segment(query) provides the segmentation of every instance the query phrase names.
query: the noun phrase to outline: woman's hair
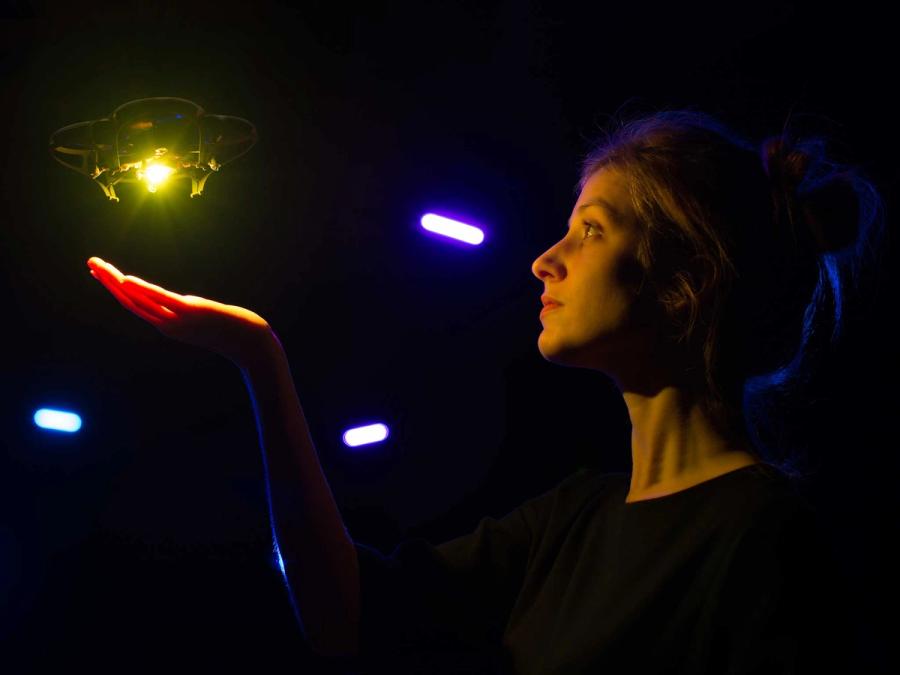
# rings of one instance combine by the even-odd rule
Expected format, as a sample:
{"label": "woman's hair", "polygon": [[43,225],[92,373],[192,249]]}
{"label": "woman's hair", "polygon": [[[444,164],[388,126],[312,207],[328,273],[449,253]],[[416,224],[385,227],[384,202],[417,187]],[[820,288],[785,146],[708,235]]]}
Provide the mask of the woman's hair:
{"label": "woman's hair", "polygon": [[874,184],[856,167],[839,164],[827,156],[825,138],[798,138],[788,128],[755,146],[712,116],[692,109],[662,111],[612,124],[583,161],[578,192],[596,171],[605,167],[624,176],[640,231],[637,257],[644,274],[643,286],[668,320],[668,338],[688,354],[703,406],[721,431],[751,438],[762,461],[795,479],[806,479],[807,450],[800,439],[789,439],[790,421],[798,410],[815,398],[811,383],[828,351],[838,344],[845,328],[847,299],[864,298],[866,273],[879,270],[885,232],[884,202]]}

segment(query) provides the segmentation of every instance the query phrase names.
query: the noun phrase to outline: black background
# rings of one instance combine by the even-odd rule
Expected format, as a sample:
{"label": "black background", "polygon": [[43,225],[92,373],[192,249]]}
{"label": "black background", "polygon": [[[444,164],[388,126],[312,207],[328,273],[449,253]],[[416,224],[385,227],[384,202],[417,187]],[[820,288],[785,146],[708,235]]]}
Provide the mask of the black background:
{"label": "black background", "polygon": [[[9,672],[46,672],[59,665],[84,665],[101,672],[128,672],[150,662],[173,672],[282,666],[326,670],[305,647],[275,565],[261,458],[253,413],[240,373],[221,357],[168,339],[120,306],[89,274],[84,261],[93,254],[165,288],[251,308],[269,320],[283,343],[323,467],[352,537],[386,551],[413,534],[438,542],[471,531],[483,515],[500,516],[587,463],[612,471],[629,471],[627,409],[611,381],[600,373],[552,366],[536,350],[542,283],[530,273],[533,260],[561,236],[573,202],[579,159],[614,112],[697,105],[757,141],[779,131],[790,113],[795,124],[829,136],[841,158],[863,166],[891,206],[896,186],[894,27],[874,5],[664,3],[505,2],[306,3],[299,9],[284,3],[4,3],[2,72],[6,162],[2,172],[4,301],[3,438],[0,599]],[[853,314],[843,351],[828,368],[811,432],[822,468],[809,494],[832,527],[832,541],[856,592],[869,672],[885,666],[889,627],[878,618],[896,599],[888,542],[894,538],[895,433],[891,275],[870,311]],[[258,144],[207,182],[202,197],[191,200],[185,186],[146,199],[139,186],[119,187],[120,203],[110,202],[89,179],[54,162],[46,150],[50,133],[70,123],[105,117],[125,101],[154,96],[186,97],[210,113],[240,116],[256,124]],[[480,247],[448,246],[418,229],[422,212],[456,212],[485,227],[487,239]],[[73,408],[85,419],[81,433],[64,437],[37,431],[30,415],[41,406]],[[392,429],[387,442],[354,452],[341,444],[342,430],[378,420]]]}

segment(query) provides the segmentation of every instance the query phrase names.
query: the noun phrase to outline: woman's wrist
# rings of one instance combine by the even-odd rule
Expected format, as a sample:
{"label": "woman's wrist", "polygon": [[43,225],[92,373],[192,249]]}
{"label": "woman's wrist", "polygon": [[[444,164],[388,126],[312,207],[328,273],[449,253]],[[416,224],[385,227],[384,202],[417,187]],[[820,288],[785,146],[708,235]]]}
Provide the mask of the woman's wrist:
{"label": "woman's wrist", "polygon": [[282,345],[276,334],[270,327],[259,333],[258,337],[251,343],[245,353],[235,362],[244,375],[250,375],[262,368],[269,368],[286,358]]}

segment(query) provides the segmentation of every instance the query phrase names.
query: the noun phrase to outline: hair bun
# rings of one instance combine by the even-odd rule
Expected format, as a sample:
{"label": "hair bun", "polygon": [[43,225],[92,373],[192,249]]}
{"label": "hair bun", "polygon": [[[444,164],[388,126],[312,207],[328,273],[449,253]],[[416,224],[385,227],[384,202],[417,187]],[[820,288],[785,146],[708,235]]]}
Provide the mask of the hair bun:
{"label": "hair bun", "polygon": [[851,244],[856,240],[859,203],[851,173],[826,160],[822,143],[816,139],[803,143],[785,134],[767,138],[762,144],[761,153],[764,169],[771,182],[776,221],[783,221],[786,217],[795,232],[810,236],[808,240],[817,253],[833,252]]}
{"label": "hair bun", "polygon": [[[781,227],[792,232],[792,239],[798,244],[800,239],[807,241],[806,247],[819,249],[818,243],[813,242],[808,226],[809,222],[799,204],[799,187],[804,178],[809,162],[809,156],[796,148],[794,140],[783,134],[766,139],[762,144],[761,151],[764,169],[770,181],[774,221]],[[798,223],[798,219],[808,224]]]}
{"label": "hair bun", "polygon": [[785,135],[778,135],[765,140],[762,146],[762,156],[764,168],[767,174],[773,182],[780,182],[793,191],[802,182],[812,157],[796,145],[795,140]]}

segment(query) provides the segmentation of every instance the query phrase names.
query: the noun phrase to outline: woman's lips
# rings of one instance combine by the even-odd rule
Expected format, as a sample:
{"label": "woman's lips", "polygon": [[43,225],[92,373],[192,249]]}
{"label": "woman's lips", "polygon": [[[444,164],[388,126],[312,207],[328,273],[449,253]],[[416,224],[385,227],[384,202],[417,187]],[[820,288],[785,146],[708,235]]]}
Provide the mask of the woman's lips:
{"label": "woman's lips", "polygon": [[540,316],[543,317],[546,313],[551,311],[561,306],[561,305],[554,303],[549,303],[540,311]]}

